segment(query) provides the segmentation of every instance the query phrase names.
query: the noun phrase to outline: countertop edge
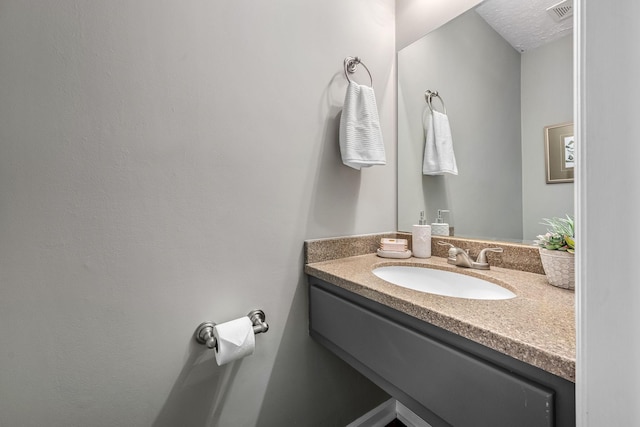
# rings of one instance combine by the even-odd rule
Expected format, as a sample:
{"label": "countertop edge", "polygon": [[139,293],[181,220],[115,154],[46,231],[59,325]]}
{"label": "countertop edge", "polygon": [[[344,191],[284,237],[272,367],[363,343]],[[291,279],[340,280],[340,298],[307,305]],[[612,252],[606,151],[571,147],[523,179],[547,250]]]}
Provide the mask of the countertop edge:
{"label": "countertop edge", "polygon": [[[399,311],[482,345],[575,383],[575,360],[537,347],[533,345],[477,326],[463,320],[399,298],[391,294],[382,292],[345,277],[325,271],[313,264],[307,264],[304,269],[305,273],[349,291]],[[329,261],[316,264],[325,264]]]}

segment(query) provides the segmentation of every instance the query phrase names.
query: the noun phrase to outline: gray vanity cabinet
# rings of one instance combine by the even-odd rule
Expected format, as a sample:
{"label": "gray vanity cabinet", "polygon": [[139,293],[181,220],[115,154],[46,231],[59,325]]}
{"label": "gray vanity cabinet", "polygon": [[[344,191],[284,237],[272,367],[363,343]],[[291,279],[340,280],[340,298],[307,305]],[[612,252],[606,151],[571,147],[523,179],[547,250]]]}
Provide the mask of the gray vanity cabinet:
{"label": "gray vanity cabinet", "polygon": [[310,335],[354,367],[433,426],[476,427],[510,427],[575,426],[574,384],[566,380],[373,301],[347,291],[316,278],[310,277]]}

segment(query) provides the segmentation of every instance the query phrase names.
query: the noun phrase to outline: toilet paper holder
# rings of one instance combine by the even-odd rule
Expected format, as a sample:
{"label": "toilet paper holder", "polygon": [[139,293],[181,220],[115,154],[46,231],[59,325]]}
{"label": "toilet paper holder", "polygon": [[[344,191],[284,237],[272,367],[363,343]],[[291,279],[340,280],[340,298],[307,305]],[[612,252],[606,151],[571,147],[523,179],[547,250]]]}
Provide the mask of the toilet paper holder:
{"label": "toilet paper holder", "polygon": [[[208,321],[200,324],[195,331],[195,338],[197,342],[206,346],[211,349],[217,349],[217,341],[213,334],[213,329],[216,324],[214,322]],[[265,333],[268,331],[269,327],[265,321],[266,317],[265,313],[261,309],[251,310],[247,316],[253,324],[253,330],[254,334]]]}

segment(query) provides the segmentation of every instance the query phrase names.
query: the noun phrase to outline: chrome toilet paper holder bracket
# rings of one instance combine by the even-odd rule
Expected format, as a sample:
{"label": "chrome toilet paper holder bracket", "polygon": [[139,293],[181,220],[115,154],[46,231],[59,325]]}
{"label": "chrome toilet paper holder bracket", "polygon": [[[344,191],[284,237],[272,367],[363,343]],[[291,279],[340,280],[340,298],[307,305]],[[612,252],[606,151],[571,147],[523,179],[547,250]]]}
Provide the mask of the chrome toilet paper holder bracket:
{"label": "chrome toilet paper holder bracket", "polygon": [[[213,334],[213,329],[216,324],[210,321],[200,323],[195,332],[195,338],[198,343],[205,345],[211,349],[217,349],[217,341]],[[265,314],[261,309],[251,310],[247,316],[253,324],[253,330],[254,334],[265,333],[269,330],[269,325],[265,322],[266,318]]]}

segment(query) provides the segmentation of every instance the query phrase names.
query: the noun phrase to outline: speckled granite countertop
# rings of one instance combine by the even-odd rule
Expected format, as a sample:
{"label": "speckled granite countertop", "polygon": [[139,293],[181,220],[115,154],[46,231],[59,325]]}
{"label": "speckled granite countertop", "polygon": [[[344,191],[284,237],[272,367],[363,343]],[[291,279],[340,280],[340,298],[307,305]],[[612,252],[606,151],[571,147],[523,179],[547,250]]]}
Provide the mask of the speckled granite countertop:
{"label": "speckled granite countertop", "polygon": [[[309,263],[305,267],[305,273],[464,337],[575,383],[575,327],[574,292],[548,285],[545,275],[496,267],[488,271],[472,270],[449,265],[445,258],[433,257],[426,259],[410,258],[406,260],[396,260],[380,258],[374,254],[367,254],[326,261]],[[518,296],[508,300],[475,300],[441,296],[412,290],[394,285],[379,278],[372,273],[372,269],[389,265],[414,265],[453,271],[482,278],[512,290]]]}

